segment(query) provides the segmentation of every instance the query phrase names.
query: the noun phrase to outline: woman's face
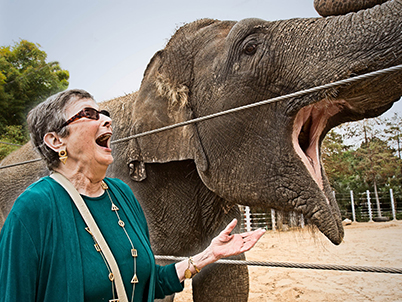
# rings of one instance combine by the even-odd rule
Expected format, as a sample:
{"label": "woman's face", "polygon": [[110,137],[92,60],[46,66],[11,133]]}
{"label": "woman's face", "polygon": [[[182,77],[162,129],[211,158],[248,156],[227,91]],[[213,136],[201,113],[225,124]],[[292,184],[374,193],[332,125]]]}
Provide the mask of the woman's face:
{"label": "woman's face", "polygon": [[[69,124],[69,135],[61,140],[65,143],[68,156],[67,162],[70,168],[80,171],[91,170],[100,168],[104,169],[113,162],[113,158],[111,152],[110,144],[112,132],[112,119],[100,113],[98,120],[91,119],[84,117],[77,120]],[[83,109],[89,107],[99,110],[99,106],[91,99],[82,99],[72,103],[65,110],[66,120],[72,117]]]}

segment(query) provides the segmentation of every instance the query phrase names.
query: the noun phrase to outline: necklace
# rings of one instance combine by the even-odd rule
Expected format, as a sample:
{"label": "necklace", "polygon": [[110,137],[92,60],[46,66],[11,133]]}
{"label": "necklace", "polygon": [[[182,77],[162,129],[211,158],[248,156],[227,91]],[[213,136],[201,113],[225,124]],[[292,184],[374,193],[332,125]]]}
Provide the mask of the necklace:
{"label": "necklace", "polygon": [[[137,275],[137,251],[134,247],[133,243],[126,230],[124,221],[121,219],[118,213],[119,209],[112,200],[108,190],[108,185],[102,180],[101,186],[106,192],[108,196],[111,203],[111,210],[115,213],[117,217],[117,221],[118,225],[122,228],[128,239],[130,243],[131,247],[131,255],[133,258],[134,274],[131,280],[131,283],[133,287],[132,291],[131,302],[133,302],[134,298],[135,286],[139,281]],[[92,233],[88,227],[84,228],[92,237],[94,241],[94,246],[97,252],[99,252],[102,258],[105,263],[109,273],[108,277],[112,284],[112,293],[113,299],[109,300],[109,302],[119,302],[119,299],[116,299],[115,294],[114,276],[108,263],[99,245],[95,239]]]}

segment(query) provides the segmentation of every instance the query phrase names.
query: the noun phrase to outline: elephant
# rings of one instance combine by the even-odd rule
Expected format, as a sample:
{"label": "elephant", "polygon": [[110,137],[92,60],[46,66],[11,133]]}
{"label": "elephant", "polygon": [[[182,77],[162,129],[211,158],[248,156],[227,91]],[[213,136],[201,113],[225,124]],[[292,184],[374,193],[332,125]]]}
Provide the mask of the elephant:
{"label": "elephant", "polygon": [[317,12],[322,16],[341,15],[351,12],[356,12],[365,9],[373,7],[373,6],[387,2],[389,0],[372,0],[352,1],[330,0],[314,0],[314,7]]}
{"label": "elephant", "polygon": [[[110,111],[113,117],[113,154],[115,161],[108,169],[107,176],[120,178],[130,186],[143,208],[149,225],[154,253],[162,255],[189,256],[205,248],[211,238],[235,217],[240,218],[239,205],[257,206],[301,213],[334,244],[340,244],[344,236],[340,212],[320,159],[320,148],[326,133],[340,124],[378,116],[387,111],[402,96],[402,72],[398,71],[276,102],[231,113],[207,120],[128,140],[124,138],[151,130],[313,87],[397,65],[402,63],[402,0],[393,0],[358,11],[337,16],[270,21],[252,18],[238,21],[226,21],[203,19],[187,24],[178,29],[164,48],[151,58],[138,91],[100,104],[102,108]],[[249,284],[247,268],[243,266],[216,264],[202,270],[192,281],[194,301],[247,301]],[[42,162],[1,170],[0,201],[4,218],[8,212],[14,199],[31,183],[48,172]],[[4,160],[4,165],[37,157],[28,144]]]}

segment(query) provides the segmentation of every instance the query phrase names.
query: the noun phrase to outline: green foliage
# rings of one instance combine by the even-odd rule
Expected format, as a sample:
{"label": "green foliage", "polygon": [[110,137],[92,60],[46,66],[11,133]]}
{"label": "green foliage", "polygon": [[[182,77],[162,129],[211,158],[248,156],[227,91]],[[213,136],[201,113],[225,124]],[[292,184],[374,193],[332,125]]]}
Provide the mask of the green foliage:
{"label": "green foliage", "polygon": [[389,142],[391,146],[395,146],[398,158],[400,159],[402,158],[401,154],[402,144],[402,118],[396,113],[394,113],[394,115],[391,119],[387,119],[385,120],[387,128],[383,131],[387,134],[388,138],[387,141]]}
{"label": "green foliage", "polygon": [[29,42],[24,39],[12,46],[0,46],[0,131],[4,133],[6,125],[23,125],[29,110],[49,96],[60,91],[65,90],[68,86],[69,73],[65,70],[62,70],[58,62],[46,62],[47,54],[43,51],[39,49],[40,45]]}
{"label": "green foliage", "polygon": [[340,127],[343,131],[344,135],[343,135],[345,139],[353,139],[354,143],[356,146],[362,143],[368,143],[371,139],[376,137],[379,138],[383,138],[384,136],[383,126],[385,125],[385,121],[381,118],[374,118],[370,119],[365,119],[357,122],[353,122],[345,124]]}
{"label": "green foliage", "polygon": [[[331,185],[335,192],[348,192],[353,189],[354,185],[356,182],[356,175],[353,170],[353,149],[344,143],[342,135],[333,130],[331,130],[327,135],[323,143],[321,152],[323,164],[325,168],[327,176]],[[338,204],[341,210],[348,207],[348,200],[344,200],[338,199]]]}
{"label": "green foliage", "polygon": [[22,125],[16,125],[12,126],[6,126],[5,128],[5,132],[3,132],[0,136],[0,160],[4,159],[7,155],[16,150],[22,145],[28,142],[29,138],[27,133],[24,129]]}
{"label": "green foliage", "polygon": [[393,154],[396,152],[388,146],[386,141],[384,141],[378,138],[372,138],[369,142],[360,144],[362,145],[355,151],[356,161],[355,168],[357,172],[359,172],[363,180],[367,183],[381,182],[383,184],[387,183],[394,178],[400,178],[400,174],[401,160]]}
{"label": "green foliage", "polygon": [[346,180],[353,175],[353,171],[351,170],[350,159],[351,155],[350,146],[345,145],[343,141],[342,136],[338,133],[332,130],[327,134],[326,138],[323,143],[322,154],[323,162],[326,168],[327,173],[331,183],[339,186],[343,186],[342,184],[344,180]]}
{"label": "green foliage", "polygon": [[[398,192],[402,192],[402,160],[398,157],[399,152],[393,148],[398,140],[402,124],[400,119],[396,118],[392,120],[378,119],[366,120],[344,125],[329,132],[323,142],[322,149],[322,159],[329,180],[331,185],[338,196],[349,196],[351,189],[356,196],[368,190],[373,191],[375,186],[384,193],[388,192],[390,188]],[[338,203],[342,212],[350,209],[350,203],[349,198],[340,198]],[[347,145],[344,141],[353,138],[354,145]]]}

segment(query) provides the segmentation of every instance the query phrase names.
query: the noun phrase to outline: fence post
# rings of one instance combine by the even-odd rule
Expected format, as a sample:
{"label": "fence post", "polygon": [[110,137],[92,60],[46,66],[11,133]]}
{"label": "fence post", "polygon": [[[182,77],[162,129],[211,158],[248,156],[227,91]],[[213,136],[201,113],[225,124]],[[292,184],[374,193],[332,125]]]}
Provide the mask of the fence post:
{"label": "fence post", "polygon": [[247,232],[250,232],[251,230],[251,221],[250,210],[249,206],[247,206],[245,207],[246,223],[246,228]]}
{"label": "fence post", "polygon": [[272,230],[275,231],[276,231],[276,225],[275,214],[275,210],[271,208],[271,214]]}
{"label": "fence post", "polygon": [[390,195],[392,210],[393,220],[396,220],[396,208],[395,206],[393,194],[393,190],[391,188],[390,190]]}
{"label": "fence post", "polygon": [[353,190],[350,190],[351,203],[352,211],[353,222],[356,222],[356,218],[355,211],[354,201]]}
{"label": "fence post", "polygon": [[379,218],[382,218],[381,207],[378,195],[377,186],[375,178],[374,179],[374,189],[375,197],[376,201],[377,209],[378,214],[377,214]]}
{"label": "fence post", "polygon": [[302,213],[300,215],[300,224],[301,228],[304,228],[305,226],[304,221],[304,217]]}
{"label": "fence post", "polygon": [[293,228],[297,226],[296,214],[293,210],[292,212],[289,212],[289,224],[290,228]]}
{"label": "fence post", "polygon": [[372,217],[372,212],[370,198],[370,194],[369,190],[366,191],[367,195],[368,210],[369,214],[369,222],[373,222]]}

